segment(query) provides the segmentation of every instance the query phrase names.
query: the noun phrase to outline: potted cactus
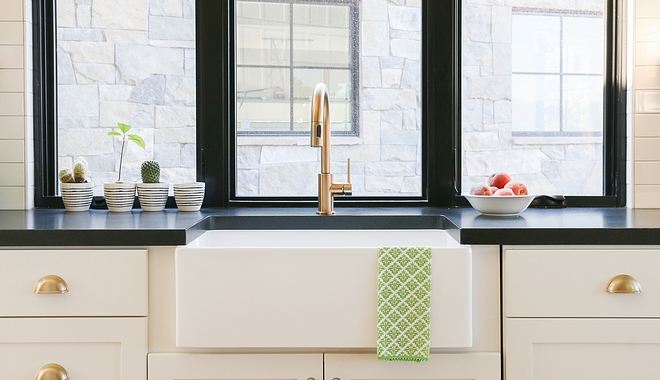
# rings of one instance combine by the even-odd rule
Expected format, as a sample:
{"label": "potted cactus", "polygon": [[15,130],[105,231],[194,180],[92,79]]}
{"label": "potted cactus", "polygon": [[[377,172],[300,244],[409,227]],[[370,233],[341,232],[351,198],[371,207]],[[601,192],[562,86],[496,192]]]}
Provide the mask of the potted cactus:
{"label": "potted cactus", "polygon": [[61,184],[61,193],[63,202],[66,210],[74,212],[85,211],[89,209],[93,196],[93,189],[92,184],[87,177],[87,172],[88,164],[84,159],[79,158],[74,162],[73,169],[66,168],[59,171],[59,177]]}
{"label": "potted cactus", "polygon": [[145,145],[144,141],[139,135],[128,133],[132,127],[128,124],[118,123],[119,132],[115,131],[108,132],[108,136],[113,136],[120,137],[122,140],[119,162],[118,173],[118,179],[113,183],[104,183],[104,195],[109,212],[127,212],[131,210],[135,199],[136,185],[134,182],[121,182],[123,159],[127,148],[126,143],[131,141],[143,149],[145,149]]}
{"label": "potted cactus", "polygon": [[164,209],[167,202],[169,189],[169,184],[165,182],[160,182],[160,166],[158,162],[153,160],[143,161],[141,168],[141,173],[142,183],[137,183],[137,188],[138,196],[141,206],[144,211],[161,211]]}

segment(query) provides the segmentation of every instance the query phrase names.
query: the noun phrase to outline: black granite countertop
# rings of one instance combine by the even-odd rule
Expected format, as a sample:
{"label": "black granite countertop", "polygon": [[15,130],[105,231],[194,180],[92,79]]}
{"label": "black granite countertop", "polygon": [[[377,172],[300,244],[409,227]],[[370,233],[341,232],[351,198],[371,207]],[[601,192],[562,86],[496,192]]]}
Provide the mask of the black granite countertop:
{"label": "black granite countertop", "polygon": [[530,208],[515,217],[495,217],[485,216],[470,208],[421,208],[338,208],[336,216],[318,216],[313,208],[251,208],[205,209],[198,212],[178,212],[175,208],[153,213],[137,210],[127,213],[110,213],[105,210],[92,210],[80,213],[67,212],[62,209],[44,209],[20,211],[0,211],[0,246],[9,247],[99,246],[114,247],[139,246],[171,246],[187,244],[208,229],[329,229],[434,228],[446,229],[462,244],[537,245],[660,245],[660,210],[649,210],[618,208]]}

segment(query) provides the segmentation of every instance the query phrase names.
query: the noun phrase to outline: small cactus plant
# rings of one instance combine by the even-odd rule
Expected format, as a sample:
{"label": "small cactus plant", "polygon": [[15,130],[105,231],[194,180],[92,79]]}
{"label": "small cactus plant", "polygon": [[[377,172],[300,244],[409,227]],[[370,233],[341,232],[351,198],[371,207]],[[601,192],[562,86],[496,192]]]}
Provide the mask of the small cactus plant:
{"label": "small cactus plant", "polygon": [[66,168],[59,171],[59,178],[62,183],[83,183],[87,182],[87,168],[88,166],[87,161],[79,157],[75,162],[73,166],[73,170]]}
{"label": "small cactus plant", "polygon": [[156,161],[150,160],[148,161],[144,161],[141,166],[141,175],[143,183],[158,183],[160,180],[160,164]]}

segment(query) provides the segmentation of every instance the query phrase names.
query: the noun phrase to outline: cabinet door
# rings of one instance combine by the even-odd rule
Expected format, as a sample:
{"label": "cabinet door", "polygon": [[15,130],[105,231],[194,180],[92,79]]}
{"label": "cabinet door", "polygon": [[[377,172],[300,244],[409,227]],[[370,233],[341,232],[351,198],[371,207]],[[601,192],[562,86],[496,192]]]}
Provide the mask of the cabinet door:
{"label": "cabinet door", "polygon": [[323,354],[315,354],[150,354],[148,361],[148,380],[173,380],[177,379],[196,380],[253,380],[272,379],[305,380],[310,379],[323,380]]}
{"label": "cabinet door", "polygon": [[660,379],[660,320],[652,319],[530,319],[516,318],[505,320],[505,380],[582,380],[587,379],[610,380],[626,379],[645,380]]}
{"label": "cabinet door", "polygon": [[146,380],[147,326],[147,318],[0,318],[0,366],[3,379],[34,379],[38,371],[46,364],[53,363],[61,365],[68,372],[70,379],[119,380]]}
{"label": "cabinet door", "polygon": [[500,380],[501,374],[500,353],[431,354],[429,361],[420,363],[393,361],[378,361],[375,353],[368,354],[325,354],[325,379],[356,380],[396,380],[400,379],[415,380]]}

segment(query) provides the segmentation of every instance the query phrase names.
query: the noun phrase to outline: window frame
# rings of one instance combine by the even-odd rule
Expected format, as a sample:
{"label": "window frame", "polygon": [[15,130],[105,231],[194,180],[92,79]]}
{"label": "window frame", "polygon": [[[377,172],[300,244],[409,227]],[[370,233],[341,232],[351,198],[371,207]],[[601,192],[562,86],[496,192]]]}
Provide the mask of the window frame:
{"label": "window frame", "polygon": [[[422,152],[422,195],[418,197],[336,197],[336,206],[375,207],[446,207],[469,206],[461,194],[461,34],[461,0],[421,0],[422,14],[422,139],[424,148]],[[205,207],[233,207],[316,206],[316,197],[243,199],[236,197],[234,185],[235,161],[234,105],[235,97],[233,71],[234,64],[232,40],[233,16],[233,0],[196,0],[197,116],[197,135],[196,180],[206,182]],[[57,196],[57,169],[56,33],[54,0],[31,0],[33,13],[34,136],[35,152],[35,208],[63,208],[61,197]],[[622,1],[606,0],[607,47],[606,76],[604,147],[604,196],[567,196],[565,206],[624,206],[626,198],[626,91],[624,9]],[[92,207],[104,208],[103,197],[95,197]]]}
{"label": "window frame", "polygon": [[512,136],[519,137],[544,136],[553,137],[603,137],[603,131],[567,131],[564,124],[565,120],[564,95],[565,97],[564,79],[572,77],[598,77],[603,78],[605,74],[579,73],[574,73],[566,72],[563,64],[564,44],[564,23],[566,18],[601,18],[605,21],[604,14],[595,12],[585,12],[558,10],[554,9],[517,7],[512,7],[512,16],[536,16],[555,17],[559,19],[560,26],[559,33],[560,48],[559,55],[558,70],[550,72],[516,71],[512,71],[512,80],[514,76],[540,76],[555,77],[558,79],[559,91],[559,123],[558,130],[547,131],[527,130],[512,130]]}
{"label": "window frame", "polygon": [[[350,117],[351,129],[343,131],[333,131],[331,136],[359,136],[359,107],[352,106],[359,103],[359,43],[353,39],[349,47],[349,62],[348,67],[324,66],[312,66],[296,64],[294,60],[294,36],[293,29],[295,24],[293,18],[293,9],[294,3],[301,4],[317,4],[313,1],[305,0],[241,0],[245,2],[290,4],[290,31],[289,40],[290,52],[288,65],[246,64],[236,64],[236,68],[278,68],[288,70],[289,76],[290,110],[289,130],[275,130],[271,131],[257,130],[236,130],[237,135],[242,137],[285,136],[297,136],[306,135],[306,131],[298,130],[294,128],[295,121],[293,108],[296,100],[293,87],[294,70],[307,69],[322,69],[347,71],[351,80],[350,99],[352,104]],[[359,0],[326,0],[323,5],[338,6],[343,6],[347,8],[349,13],[348,26],[351,35],[359,34]]]}

